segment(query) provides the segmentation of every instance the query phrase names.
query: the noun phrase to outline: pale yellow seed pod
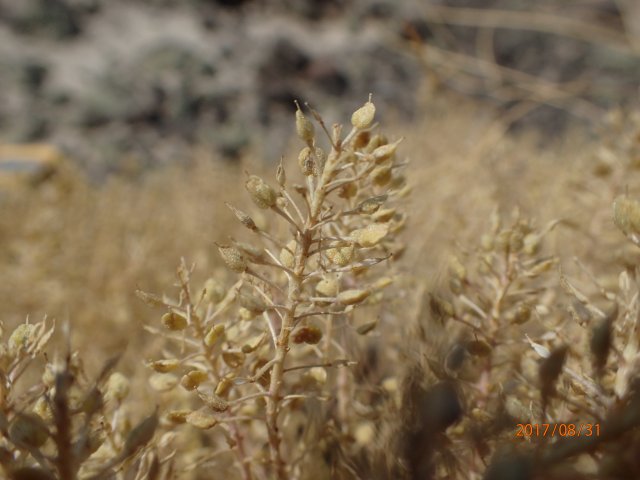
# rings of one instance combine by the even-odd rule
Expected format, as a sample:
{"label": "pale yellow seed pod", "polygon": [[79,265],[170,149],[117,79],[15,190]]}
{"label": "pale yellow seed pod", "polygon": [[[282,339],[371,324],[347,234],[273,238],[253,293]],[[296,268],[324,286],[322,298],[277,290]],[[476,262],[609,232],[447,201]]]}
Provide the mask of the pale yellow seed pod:
{"label": "pale yellow seed pod", "polygon": [[379,279],[372,285],[372,290],[380,290],[385,288],[392,284],[394,282],[393,278],[389,277],[383,277]]}
{"label": "pale yellow seed pod", "polygon": [[322,279],[316,286],[316,292],[324,296],[331,297],[335,297],[338,292],[339,284],[337,280],[334,276],[329,276]]}
{"label": "pale yellow seed pod", "polygon": [[53,413],[48,402],[45,397],[40,397],[36,402],[33,408],[33,412],[45,421],[49,421],[53,419]]}
{"label": "pale yellow seed pod", "polygon": [[223,260],[229,269],[237,273],[241,273],[245,271],[247,267],[247,260],[244,256],[239,249],[233,246],[223,245],[218,245],[218,249]]}
{"label": "pale yellow seed pod", "polygon": [[314,165],[315,161],[312,149],[308,146],[305,146],[300,152],[298,156],[298,163],[301,171],[303,175],[308,176],[313,175],[314,171]]}
{"label": "pale yellow seed pod", "polygon": [[391,166],[386,165],[376,167],[371,173],[370,177],[374,185],[382,187],[388,184],[392,177],[392,173]]}
{"label": "pale yellow seed pod", "polygon": [[357,304],[363,301],[370,295],[370,291],[365,289],[353,289],[344,291],[337,295],[337,299],[338,303],[345,305],[352,305]]}
{"label": "pale yellow seed pod", "polygon": [[383,145],[376,148],[372,153],[372,155],[376,163],[381,163],[389,159],[394,156],[398,146],[401,141],[401,139],[391,144]]}
{"label": "pale yellow seed pod", "polygon": [[366,153],[371,153],[377,148],[387,143],[386,139],[382,136],[378,134],[375,134],[370,138],[368,143],[364,149],[362,150]]}
{"label": "pale yellow seed pod", "polygon": [[282,157],[276,171],[276,179],[280,187],[285,187],[286,181],[286,173],[283,164],[283,159]]}
{"label": "pale yellow seed pod", "polygon": [[299,138],[309,145],[313,145],[314,141],[314,131],[315,133],[314,125],[306,118],[301,110],[298,105],[296,112],[296,131]]}
{"label": "pale yellow seed pod", "polygon": [[449,262],[449,268],[451,272],[457,279],[461,280],[465,280],[467,276],[467,272],[466,268],[462,263],[459,258],[455,256],[451,256]]}
{"label": "pale yellow seed pod", "polygon": [[353,257],[355,248],[353,244],[349,245],[350,246],[331,248],[326,251],[326,255],[330,262],[336,265],[340,266],[344,266],[348,265],[351,261]]}
{"label": "pale yellow seed pod", "polygon": [[254,319],[257,315],[256,313],[244,307],[240,307],[238,311],[240,318],[245,321],[249,321]]}
{"label": "pale yellow seed pod", "polygon": [[225,331],[225,324],[217,324],[212,326],[206,335],[204,340],[206,345],[210,347],[214,345],[218,339],[224,335]]}
{"label": "pale yellow seed pod", "polygon": [[226,351],[222,353],[222,358],[224,362],[228,367],[233,368],[237,368],[243,365],[245,360],[245,354],[241,352],[231,351]]}
{"label": "pale yellow seed pod", "polygon": [[10,355],[14,355],[23,349],[28,347],[34,333],[36,326],[31,324],[22,324],[18,325],[9,338],[7,343]]}
{"label": "pale yellow seed pod", "polygon": [[283,248],[280,253],[279,258],[283,266],[284,266],[290,269],[294,268],[295,264],[295,260],[294,253],[295,253],[297,244],[295,240],[292,240],[287,243],[286,248]]}
{"label": "pale yellow seed pod", "polygon": [[640,203],[625,196],[618,196],[613,203],[613,219],[616,226],[626,235],[640,235]]}
{"label": "pale yellow seed pod", "polygon": [[209,278],[205,283],[202,290],[202,298],[205,305],[210,303],[217,304],[223,300],[226,295],[226,292],[224,287],[217,279],[213,278]]}
{"label": "pale yellow seed pod", "polygon": [[371,216],[373,217],[374,221],[382,223],[387,222],[393,218],[396,212],[396,209],[392,208],[387,208],[389,209],[383,209],[376,212]]}
{"label": "pale yellow seed pod", "polygon": [[266,209],[273,207],[277,203],[278,196],[276,191],[259,177],[251,174],[245,184],[246,189],[249,193],[252,200],[259,208]]}
{"label": "pale yellow seed pod", "polygon": [[214,393],[219,397],[226,398],[233,384],[232,378],[228,376],[224,376],[219,382],[216,388]]}
{"label": "pale yellow seed pod", "polygon": [[203,382],[207,380],[208,376],[206,372],[201,370],[192,370],[183,376],[180,382],[181,386],[185,389],[189,391],[194,390]]}
{"label": "pale yellow seed pod", "polygon": [[164,326],[168,329],[172,331],[180,331],[185,329],[188,325],[187,319],[183,316],[177,313],[173,312],[167,312],[162,316],[161,321]]}
{"label": "pale yellow seed pod", "polygon": [[362,229],[355,230],[351,234],[351,238],[359,245],[366,248],[375,246],[388,234],[389,228],[387,224],[381,223],[374,223]]}
{"label": "pale yellow seed pod", "polygon": [[159,373],[168,373],[173,371],[177,369],[180,364],[180,360],[173,358],[175,359],[164,359],[156,361],[151,362],[147,365],[156,372]]}
{"label": "pale yellow seed pod", "polygon": [[204,410],[205,409],[201,409],[196,411],[190,412],[185,418],[186,422],[195,427],[203,430],[210,429],[218,423],[216,416],[211,413]]}
{"label": "pale yellow seed pod", "polygon": [[114,372],[109,378],[107,382],[106,395],[108,398],[113,399],[119,403],[127,397],[129,393],[130,388],[130,384],[128,379],[122,374],[118,372]]}
{"label": "pale yellow seed pod", "polygon": [[373,214],[378,211],[380,207],[384,204],[388,197],[386,194],[373,197],[367,199],[363,201],[358,205],[357,210],[359,213],[368,214]]}
{"label": "pale yellow seed pod", "polygon": [[155,390],[159,392],[164,392],[169,391],[173,389],[177,386],[178,382],[178,378],[174,375],[161,373],[155,373],[149,377],[149,383],[151,387]]}
{"label": "pale yellow seed pod", "polygon": [[191,413],[191,410],[176,410],[169,412],[166,416],[167,420],[172,423],[179,424],[185,424],[187,416]]}
{"label": "pale yellow seed pod", "polygon": [[376,110],[374,105],[371,101],[371,99],[363,105],[363,106],[354,112],[351,118],[351,122],[354,127],[360,129],[365,129],[369,127],[372,123],[374,119]]}
{"label": "pale yellow seed pod", "polygon": [[15,443],[25,445],[34,448],[39,448],[46,442],[49,436],[49,432],[46,423],[37,415],[29,413],[18,413],[9,426],[9,438]]}

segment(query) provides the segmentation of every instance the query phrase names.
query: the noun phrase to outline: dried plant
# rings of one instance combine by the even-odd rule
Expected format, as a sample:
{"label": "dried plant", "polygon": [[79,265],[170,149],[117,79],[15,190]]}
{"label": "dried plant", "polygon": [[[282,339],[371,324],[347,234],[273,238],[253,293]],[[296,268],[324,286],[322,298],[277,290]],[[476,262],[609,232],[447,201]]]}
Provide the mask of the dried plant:
{"label": "dried plant", "polygon": [[[307,471],[327,443],[344,444],[355,433],[350,403],[356,387],[347,369],[356,364],[350,344],[355,336],[367,334],[376,327],[375,312],[384,288],[393,281],[373,266],[392,260],[392,252],[400,250],[395,234],[404,226],[405,217],[397,208],[397,202],[407,191],[395,153],[400,141],[390,142],[376,131],[374,105],[370,100],[352,115],[352,130],[343,138],[341,125],[334,125],[330,132],[317,112],[310,111],[329,141],[326,153],[311,122],[297,106],[295,131],[304,144],[297,158],[304,182],[291,184],[282,161],[277,166],[275,187],[257,175],[248,175],[245,186],[256,208],[272,214],[261,223],[231,204],[226,205],[260,243],[249,244],[235,240],[216,245],[224,263],[239,279],[229,288],[216,278],[210,278],[198,292],[192,292],[190,277],[192,269],[183,262],[178,270],[179,300],[171,301],[140,292],[145,300],[168,309],[162,317],[163,329],[149,328],[153,333],[161,333],[176,344],[169,356],[149,364],[156,373],[152,380],[160,390],[178,385],[192,393],[199,408],[169,412],[169,418],[207,429],[218,425],[235,453],[243,478],[317,478],[318,472]],[[306,412],[307,424],[291,429],[298,412]],[[355,316],[356,309],[366,313],[367,320]],[[259,445],[268,445],[268,457]],[[280,220],[284,230],[274,220]]]}
{"label": "dried plant", "polygon": [[0,386],[0,465],[9,479],[15,480],[38,479],[76,479],[139,478],[153,479],[166,478],[171,466],[159,458],[158,452],[163,441],[150,448],[158,423],[156,412],[132,428],[122,404],[129,392],[129,381],[121,374],[114,371],[119,357],[107,361],[95,379],[88,379],[78,354],[69,352],[60,362],[49,362],[44,350],[53,335],[54,327],[46,319],[40,322],[20,324],[0,346],[1,377]]}

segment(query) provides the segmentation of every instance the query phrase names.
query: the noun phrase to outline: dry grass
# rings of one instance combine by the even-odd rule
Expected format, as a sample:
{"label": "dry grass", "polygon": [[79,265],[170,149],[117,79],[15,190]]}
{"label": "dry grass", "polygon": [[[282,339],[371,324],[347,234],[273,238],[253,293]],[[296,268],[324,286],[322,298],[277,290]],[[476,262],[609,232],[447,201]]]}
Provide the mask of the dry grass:
{"label": "dry grass", "polygon": [[[228,478],[513,478],[626,478],[620,472],[637,472],[633,457],[637,444],[637,290],[636,203],[617,203],[617,229],[612,219],[612,201],[621,194],[638,199],[638,118],[614,112],[596,141],[570,135],[563,143],[538,149],[536,137],[508,137],[495,113],[457,99],[431,103],[424,121],[392,127],[389,138],[407,137],[399,148],[398,162],[408,158],[407,173],[413,192],[403,209],[409,213],[408,229],[391,245],[397,259],[370,277],[353,276],[347,282],[352,290],[374,283],[377,275],[395,277],[387,292],[329,334],[349,341],[341,349],[292,346],[279,325],[297,326],[292,335],[304,344],[330,332],[328,321],[301,325],[272,305],[287,305],[287,278],[257,267],[262,280],[248,282],[244,263],[242,310],[231,295],[221,313],[203,310],[198,295],[203,284],[216,293],[213,277],[227,290],[238,280],[219,258],[213,241],[221,243],[229,264],[228,236],[244,242],[251,233],[236,223],[225,201],[249,213],[259,228],[293,239],[288,228],[274,226],[274,217],[245,202],[243,167],[278,186],[272,167],[263,172],[255,163],[223,167],[200,154],[191,168],[154,171],[142,181],[113,180],[101,187],[91,187],[80,177],[0,203],[3,335],[2,465],[13,478],[26,478],[38,468],[60,478],[73,478],[67,459],[73,443],[103,433],[105,418],[114,430],[109,446],[70,464],[84,476],[105,475],[120,478],[206,478],[212,467]],[[548,437],[516,438],[517,423],[600,423],[603,434],[579,440]],[[42,340],[45,326],[10,335],[25,318],[40,319],[45,314],[71,326],[71,345],[81,353],[67,357],[63,334],[53,346]],[[264,321],[216,343],[212,314],[225,316],[225,329],[239,325],[258,311],[255,295],[261,292],[274,321],[272,333]],[[298,240],[270,260],[294,272],[309,246]],[[168,343],[158,319],[163,315],[165,325],[203,323]],[[163,307],[154,311],[134,296],[139,289],[168,295],[150,302]],[[286,157],[287,186],[297,181],[296,151]],[[356,217],[333,227],[335,234],[366,226]],[[271,195],[255,182],[254,196],[271,208]],[[105,401],[95,408],[83,401],[95,388]],[[188,392],[173,388],[178,381],[212,387]],[[123,359],[104,368],[105,359],[127,346]],[[293,370],[282,384],[285,366],[323,365],[312,369]],[[122,387],[114,368],[130,377],[127,396]],[[7,382],[8,372],[25,369],[18,383]],[[281,213],[297,222],[297,214],[290,203]],[[37,433],[20,438],[19,421]],[[160,372],[181,372],[175,379],[164,373],[149,375],[145,364]],[[54,375],[40,380],[45,362]],[[213,429],[202,432],[182,421]],[[151,334],[142,330],[145,324],[157,328]],[[344,359],[358,364],[338,368]]]}

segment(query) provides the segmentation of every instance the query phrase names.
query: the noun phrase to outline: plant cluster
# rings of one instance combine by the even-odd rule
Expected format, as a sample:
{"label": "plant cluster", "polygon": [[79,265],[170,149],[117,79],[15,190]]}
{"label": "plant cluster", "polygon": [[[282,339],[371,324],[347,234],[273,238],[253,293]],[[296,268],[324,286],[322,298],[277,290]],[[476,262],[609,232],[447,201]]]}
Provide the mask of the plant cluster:
{"label": "plant cluster", "polygon": [[[148,303],[165,308],[160,327],[147,328],[170,341],[164,358],[148,363],[154,373],[150,380],[157,390],[169,391],[178,387],[191,393],[181,408],[168,412],[167,418],[176,423],[187,423],[202,429],[215,429],[234,456],[242,478],[333,478],[350,467],[339,450],[352,451],[372,440],[374,428],[367,418],[374,418],[375,403],[369,396],[356,416],[357,399],[370,394],[353,379],[353,368],[358,362],[358,336],[368,335],[379,324],[375,314],[382,308],[383,289],[394,281],[374,266],[389,262],[402,248],[396,237],[406,222],[397,204],[408,189],[395,153],[400,141],[390,142],[376,130],[374,105],[370,99],[351,116],[352,129],[344,136],[340,124],[328,129],[321,117],[312,110],[315,125],[297,106],[295,131],[304,145],[297,156],[302,182],[293,184],[282,160],[278,166],[273,185],[257,175],[247,174],[245,187],[255,207],[271,216],[252,215],[230,204],[226,204],[239,222],[251,232],[255,240],[250,244],[233,238],[216,246],[225,265],[237,278],[235,283],[212,277],[197,291],[191,284],[192,269],[183,261],[177,272],[179,299],[173,300],[139,292]],[[316,124],[328,138],[327,148],[316,133]],[[200,458],[201,464],[216,463],[216,455]]]}
{"label": "plant cluster", "polygon": [[60,361],[48,361],[45,350],[54,332],[54,326],[46,319],[40,322],[19,324],[0,346],[0,466],[7,477],[13,480],[56,479],[74,480],[78,478],[98,480],[116,477],[116,471],[129,478],[166,479],[171,467],[161,462],[159,452],[170,438],[152,442],[158,423],[158,417],[155,412],[134,426],[122,405],[130,389],[128,378],[115,370],[119,357],[107,361],[95,379],[88,376],[78,355],[70,352]]}

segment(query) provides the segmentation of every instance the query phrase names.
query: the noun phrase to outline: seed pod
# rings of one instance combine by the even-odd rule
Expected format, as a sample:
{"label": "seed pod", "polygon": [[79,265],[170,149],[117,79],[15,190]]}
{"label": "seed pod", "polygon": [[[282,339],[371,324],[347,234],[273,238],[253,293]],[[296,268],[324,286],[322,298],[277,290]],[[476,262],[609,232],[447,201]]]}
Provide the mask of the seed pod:
{"label": "seed pod", "polygon": [[377,245],[389,232],[389,228],[387,224],[378,223],[374,223],[362,229],[356,230],[351,233],[351,237],[359,246],[367,248]]}
{"label": "seed pod", "polygon": [[118,402],[120,402],[126,398],[129,392],[129,380],[122,374],[118,372],[113,372],[115,373],[111,374],[107,382],[106,391],[106,396],[115,400]]}
{"label": "seed pod", "polygon": [[392,208],[388,208],[390,209],[385,209],[379,210],[372,215],[372,218],[377,222],[383,223],[387,222],[392,219],[396,212],[396,209]]}
{"label": "seed pod", "polygon": [[172,331],[180,331],[185,329],[188,325],[187,319],[183,316],[175,312],[171,311],[164,314],[161,319],[162,324],[168,329]]}
{"label": "seed pod", "polygon": [[386,194],[378,195],[379,196],[372,197],[362,202],[357,206],[356,211],[363,214],[373,214],[378,211],[380,207],[384,204],[388,197]]}
{"label": "seed pod", "polygon": [[175,410],[167,413],[166,418],[171,422],[177,424],[182,424],[186,422],[186,418],[191,412],[191,410]]}
{"label": "seed pod", "polygon": [[360,335],[365,335],[372,331],[376,328],[378,324],[378,319],[371,321],[363,324],[356,328],[356,332]]}
{"label": "seed pod", "polygon": [[196,411],[190,412],[186,417],[186,422],[195,427],[204,430],[209,429],[216,425],[218,421],[214,415],[202,409]]}
{"label": "seed pod", "polygon": [[221,379],[217,385],[214,393],[218,396],[223,398],[227,396],[233,384],[232,378],[226,376]]}
{"label": "seed pod", "polygon": [[131,455],[139,449],[149,443],[152,439],[158,426],[159,419],[156,411],[155,413],[143,420],[130,431],[126,439],[122,454],[126,457]]}
{"label": "seed pod", "polygon": [[360,131],[355,135],[353,142],[353,146],[354,150],[360,150],[366,147],[366,146],[370,140],[371,136],[370,131]]}
{"label": "seed pod", "polygon": [[450,257],[449,266],[450,272],[458,279],[462,281],[466,280],[467,274],[467,270],[458,257],[453,256]]}
{"label": "seed pod", "polygon": [[238,297],[239,302],[241,306],[245,308],[251,312],[254,316],[263,313],[267,308],[267,304],[261,299],[253,295],[245,293],[241,293]]}
{"label": "seed pod", "polygon": [[183,376],[180,382],[183,388],[189,391],[195,390],[201,383],[205,381],[208,377],[207,373],[201,370],[192,370]]}
{"label": "seed pod", "polygon": [[173,371],[180,365],[180,361],[177,359],[164,359],[156,361],[151,362],[146,366],[148,366],[158,373],[168,373]]}
{"label": "seed pod", "polygon": [[165,302],[159,296],[139,290],[134,291],[138,297],[148,305],[152,307],[165,306]]}
{"label": "seed pod", "polygon": [[305,117],[298,104],[297,105],[296,115],[296,130],[298,137],[310,146],[312,146],[314,142],[314,125]]}
{"label": "seed pod", "polygon": [[223,399],[214,394],[208,394],[198,391],[198,395],[203,402],[212,410],[216,412],[224,412],[229,409],[229,404]]}
{"label": "seed pod", "polygon": [[284,266],[290,269],[294,268],[295,262],[295,256],[294,256],[296,249],[297,244],[295,240],[292,240],[287,243],[286,248],[283,248],[280,253],[279,258],[283,266]]}
{"label": "seed pod", "polygon": [[226,294],[225,288],[219,281],[214,278],[209,278],[205,283],[202,292],[202,300],[205,305],[210,303],[217,304],[223,300]]}
{"label": "seed pod", "polygon": [[225,364],[229,367],[234,369],[239,367],[243,364],[245,359],[245,355],[242,352],[226,351],[222,353],[222,358]]}
{"label": "seed pod", "polygon": [[293,342],[297,344],[305,343],[308,344],[315,344],[319,343],[322,338],[322,331],[318,327],[314,326],[303,326],[298,329],[293,335]]}
{"label": "seed pod", "polygon": [[626,235],[640,235],[640,203],[625,196],[618,196],[613,203],[613,219],[616,226]]}
{"label": "seed pod", "polygon": [[216,324],[210,328],[208,332],[205,337],[205,344],[210,347],[214,345],[217,340],[225,333],[225,324]]}
{"label": "seed pod", "polygon": [[376,163],[381,163],[393,157],[396,151],[398,146],[402,139],[401,139],[391,144],[383,145],[376,148],[372,153],[372,155]]}
{"label": "seed pod", "polygon": [[354,112],[351,118],[351,122],[354,127],[360,129],[365,129],[369,127],[372,123],[374,119],[376,108],[375,110],[375,105],[371,102],[371,98],[364,105]]}
{"label": "seed pod", "polygon": [[382,135],[376,134],[375,135],[371,137],[368,143],[364,149],[363,149],[365,153],[370,153],[374,151],[374,150],[382,145],[385,145],[387,142],[385,138]]}
{"label": "seed pod", "polygon": [[331,248],[326,251],[326,255],[330,262],[339,266],[345,266],[350,263],[354,253],[354,245],[353,244],[343,247]]}
{"label": "seed pod", "polygon": [[316,286],[316,292],[324,296],[333,297],[337,295],[338,291],[339,284],[335,277],[331,276],[321,279]]}
{"label": "seed pod", "polygon": [[165,392],[169,391],[173,389],[177,386],[178,382],[178,378],[175,376],[170,374],[156,373],[149,377],[149,383],[151,387],[155,390],[159,392]]}
{"label": "seed pod", "polygon": [[374,185],[382,187],[388,184],[392,177],[392,171],[390,166],[386,165],[382,166],[378,166],[371,172],[370,177]]}
{"label": "seed pod", "polygon": [[247,228],[253,231],[258,231],[258,228],[253,219],[249,215],[238,209],[225,201],[225,204],[234,214],[239,221]]}
{"label": "seed pod", "polygon": [[370,291],[365,289],[353,289],[344,291],[337,295],[337,299],[338,303],[345,305],[352,305],[357,304],[363,301],[370,295]]}
{"label": "seed pod", "polygon": [[313,152],[310,147],[306,146],[300,152],[298,157],[298,161],[300,169],[303,175],[308,176],[313,175],[315,167],[314,163],[315,164]]}
{"label": "seed pod", "polygon": [[267,209],[275,206],[278,198],[276,191],[259,177],[251,174],[245,184],[246,188],[249,193],[252,200],[260,209]]}
{"label": "seed pod", "polygon": [[18,413],[9,426],[9,438],[15,443],[25,445],[34,448],[39,448],[46,442],[49,436],[49,432],[46,423],[37,415],[29,413]]}
{"label": "seed pod", "polygon": [[15,355],[23,349],[27,349],[37,326],[30,324],[19,324],[12,333],[7,342],[8,348],[10,355]]}
{"label": "seed pod", "polygon": [[509,314],[508,318],[510,322],[518,325],[526,323],[531,317],[532,310],[530,305],[525,303],[521,303]]}
{"label": "seed pod", "polygon": [[239,249],[233,246],[223,245],[219,245],[217,244],[220,254],[223,260],[229,269],[237,273],[241,273],[245,271],[247,267],[247,261],[243,254],[241,253]]}

